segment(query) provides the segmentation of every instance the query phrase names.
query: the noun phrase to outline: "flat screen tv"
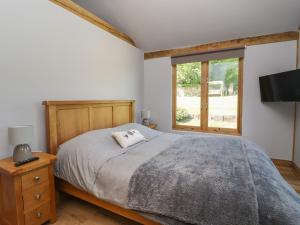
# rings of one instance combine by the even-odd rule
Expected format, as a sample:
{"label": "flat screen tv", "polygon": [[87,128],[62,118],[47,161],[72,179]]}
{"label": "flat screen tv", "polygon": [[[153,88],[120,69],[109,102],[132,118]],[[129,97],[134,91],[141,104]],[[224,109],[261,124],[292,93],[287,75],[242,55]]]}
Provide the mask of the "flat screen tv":
{"label": "flat screen tv", "polygon": [[300,101],[300,69],[296,69],[298,70],[294,70],[275,74],[264,76],[259,77],[261,100],[263,102],[295,102]]}

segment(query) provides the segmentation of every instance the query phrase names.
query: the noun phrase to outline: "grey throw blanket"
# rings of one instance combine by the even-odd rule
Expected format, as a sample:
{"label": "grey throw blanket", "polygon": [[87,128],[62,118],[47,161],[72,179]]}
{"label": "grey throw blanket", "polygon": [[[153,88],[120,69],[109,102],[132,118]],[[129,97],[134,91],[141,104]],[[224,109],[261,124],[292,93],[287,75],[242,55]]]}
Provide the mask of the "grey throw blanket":
{"label": "grey throw blanket", "polygon": [[300,225],[300,197],[295,191],[282,177],[277,169],[269,158],[258,146],[253,143],[247,142],[247,154],[249,161],[256,190],[259,209],[259,220],[261,225]]}
{"label": "grey throw blanket", "polygon": [[237,138],[206,136],[185,136],[176,141],[172,146],[139,167],[131,178],[128,196],[128,208],[152,214],[160,218],[164,218],[165,224],[188,224],[211,225],[263,225],[268,224],[293,225],[300,224],[300,203],[297,195],[281,177],[267,156],[253,144],[245,142]]}

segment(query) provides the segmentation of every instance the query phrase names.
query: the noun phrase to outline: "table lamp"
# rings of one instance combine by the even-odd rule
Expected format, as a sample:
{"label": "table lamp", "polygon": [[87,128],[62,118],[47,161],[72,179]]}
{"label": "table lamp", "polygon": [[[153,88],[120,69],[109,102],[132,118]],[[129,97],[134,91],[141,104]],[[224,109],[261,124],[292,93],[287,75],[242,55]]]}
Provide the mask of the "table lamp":
{"label": "table lamp", "polygon": [[8,130],[8,134],[9,144],[14,145],[15,145],[14,151],[13,154],[13,160],[14,162],[18,162],[30,159],[32,156],[31,147],[30,149],[29,143],[31,143],[33,138],[33,126],[27,125],[29,126],[17,126],[9,127]]}
{"label": "table lamp", "polygon": [[142,116],[141,114],[142,120],[142,124],[146,126],[148,126],[150,123],[149,118],[150,120],[151,112],[148,110],[142,110]]}

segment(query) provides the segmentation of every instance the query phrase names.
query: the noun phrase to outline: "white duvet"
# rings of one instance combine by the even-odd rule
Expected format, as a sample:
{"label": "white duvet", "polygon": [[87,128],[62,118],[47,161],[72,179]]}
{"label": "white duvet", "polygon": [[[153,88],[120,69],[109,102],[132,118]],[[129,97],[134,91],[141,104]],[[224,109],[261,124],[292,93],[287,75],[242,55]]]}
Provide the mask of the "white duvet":
{"label": "white duvet", "polygon": [[[90,131],[74,138],[59,146],[57,157],[58,157],[55,168],[55,175],[80,189],[90,193],[99,198],[121,206],[126,207],[126,203],[130,179],[134,172],[140,165],[170,146],[171,143],[177,139],[180,135],[159,132],[136,123],[132,123],[113,128]],[[112,132],[128,130],[131,129],[136,129],[149,140],[142,142],[128,148],[122,149],[116,142],[112,136]]]}

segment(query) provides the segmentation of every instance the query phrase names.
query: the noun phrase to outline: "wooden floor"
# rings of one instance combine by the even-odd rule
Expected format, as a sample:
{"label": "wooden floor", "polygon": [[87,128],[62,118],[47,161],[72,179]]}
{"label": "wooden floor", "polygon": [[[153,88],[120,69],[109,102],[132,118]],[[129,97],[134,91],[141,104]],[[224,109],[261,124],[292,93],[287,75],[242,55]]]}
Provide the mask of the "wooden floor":
{"label": "wooden floor", "polygon": [[294,168],[285,166],[277,166],[278,169],[281,174],[290,185],[300,194],[300,174],[296,172]]}
{"label": "wooden floor", "polygon": [[[62,196],[61,199],[60,204],[57,210],[58,217],[57,221],[54,225],[138,225],[135,223],[104,210],[90,204],[69,196]],[[277,166],[279,170],[282,175],[294,188],[300,194],[300,175],[296,173],[296,172],[292,167],[282,166]]]}
{"label": "wooden floor", "polygon": [[133,222],[124,218],[114,214],[95,206],[88,203],[67,195],[61,195],[60,203],[57,209],[57,222],[53,225],[138,225],[138,223]]}

